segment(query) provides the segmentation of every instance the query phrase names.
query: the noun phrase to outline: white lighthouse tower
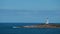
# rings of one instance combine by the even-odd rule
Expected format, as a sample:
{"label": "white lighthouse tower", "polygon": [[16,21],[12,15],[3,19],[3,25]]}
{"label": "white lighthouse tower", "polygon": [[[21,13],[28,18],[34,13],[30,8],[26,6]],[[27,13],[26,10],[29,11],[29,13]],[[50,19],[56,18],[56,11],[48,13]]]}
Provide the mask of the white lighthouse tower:
{"label": "white lighthouse tower", "polygon": [[46,19],[46,23],[44,24],[49,24],[49,21],[47,17]]}

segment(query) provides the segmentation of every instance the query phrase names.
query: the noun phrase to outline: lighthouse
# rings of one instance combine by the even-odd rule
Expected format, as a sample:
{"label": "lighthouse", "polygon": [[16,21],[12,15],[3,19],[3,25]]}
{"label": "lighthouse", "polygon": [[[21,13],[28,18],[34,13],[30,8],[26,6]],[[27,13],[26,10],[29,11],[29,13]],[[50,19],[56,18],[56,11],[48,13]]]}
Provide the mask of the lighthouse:
{"label": "lighthouse", "polygon": [[47,17],[46,19],[46,23],[44,24],[49,24],[49,21]]}

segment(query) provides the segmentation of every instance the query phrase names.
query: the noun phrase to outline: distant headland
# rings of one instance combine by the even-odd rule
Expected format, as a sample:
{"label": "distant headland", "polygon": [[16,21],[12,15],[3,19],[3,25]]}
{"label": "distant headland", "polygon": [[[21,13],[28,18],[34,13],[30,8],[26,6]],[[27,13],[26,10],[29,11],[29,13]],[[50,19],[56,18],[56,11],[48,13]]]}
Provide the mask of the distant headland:
{"label": "distant headland", "polygon": [[49,24],[49,21],[47,17],[45,24],[41,24],[33,25],[27,26],[29,25],[23,26],[15,26],[12,28],[60,28],[60,24]]}

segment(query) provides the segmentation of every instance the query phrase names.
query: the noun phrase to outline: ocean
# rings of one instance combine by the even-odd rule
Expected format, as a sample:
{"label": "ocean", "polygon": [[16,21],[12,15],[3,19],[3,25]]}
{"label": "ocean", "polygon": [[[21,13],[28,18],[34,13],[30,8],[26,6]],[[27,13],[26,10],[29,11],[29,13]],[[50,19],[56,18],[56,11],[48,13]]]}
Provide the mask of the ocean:
{"label": "ocean", "polygon": [[13,26],[18,26],[29,25],[40,24],[38,23],[0,23],[0,34],[60,34],[60,28],[13,28]]}

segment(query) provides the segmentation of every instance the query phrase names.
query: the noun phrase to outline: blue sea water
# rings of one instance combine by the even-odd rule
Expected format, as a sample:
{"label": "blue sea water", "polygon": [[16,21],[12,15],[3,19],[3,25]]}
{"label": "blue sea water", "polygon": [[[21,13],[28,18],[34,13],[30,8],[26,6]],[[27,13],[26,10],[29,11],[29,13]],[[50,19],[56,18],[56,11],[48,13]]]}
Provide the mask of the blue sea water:
{"label": "blue sea water", "polygon": [[19,26],[28,25],[39,24],[37,23],[0,23],[0,34],[60,34],[60,28],[11,28],[14,26]]}

